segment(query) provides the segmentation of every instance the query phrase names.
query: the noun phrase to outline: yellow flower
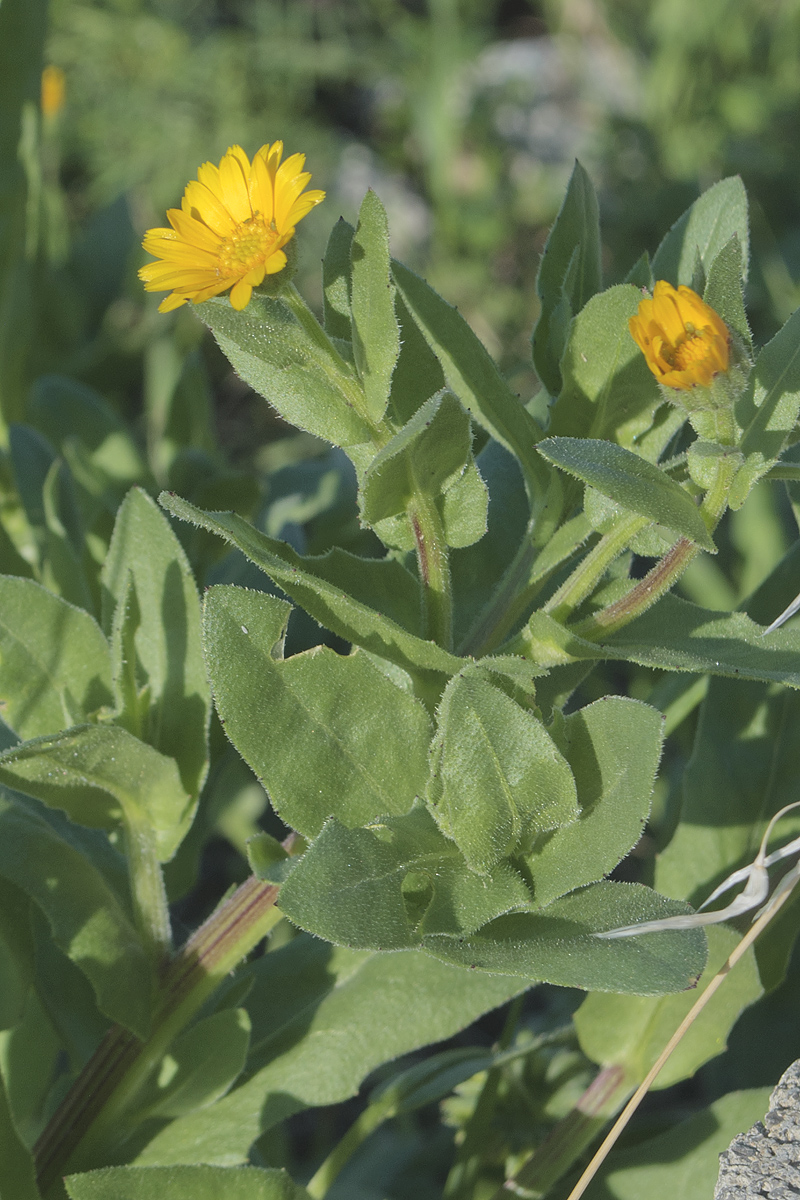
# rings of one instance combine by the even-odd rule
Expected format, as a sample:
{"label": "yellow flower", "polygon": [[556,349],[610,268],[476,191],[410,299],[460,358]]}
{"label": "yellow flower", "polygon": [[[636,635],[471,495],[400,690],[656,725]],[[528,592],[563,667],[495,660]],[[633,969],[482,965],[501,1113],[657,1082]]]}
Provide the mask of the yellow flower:
{"label": "yellow flower", "polygon": [[709,386],[715,375],[728,370],[730,342],[729,330],[716,312],[688,287],[682,285],[676,290],[667,281],[657,281],[652,298],[645,298],[640,302],[637,315],[629,319],[630,332],[644,355],[648,366],[661,384],[675,389],[690,390],[697,385]]}
{"label": "yellow flower", "polygon": [[48,65],[43,70],[41,80],[41,107],[43,115],[47,118],[52,118],[60,112],[64,104],[66,86],[64,73],[58,66]]}
{"label": "yellow flower", "polygon": [[230,148],[217,167],[208,161],[198,170],[198,179],[187,184],[180,209],[170,209],[166,214],[172,228],[157,228],[147,231],[142,246],[161,261],[146,264],[138,273],[148,291],[172,291],[158,306],[163,313],[183,305],[188,300],[198,303],[232,288],[229,301],[237,311],[248,305],[253,288],[261,284],[265,276],[281,271],[288,260],[282,248],[294,236],[296,224],[326,195],[322,190],[303,191],[312,176],[303,170],[305,155],[294,154],[281,164],[283,143],[262,146],[251,162],[239,145]]}

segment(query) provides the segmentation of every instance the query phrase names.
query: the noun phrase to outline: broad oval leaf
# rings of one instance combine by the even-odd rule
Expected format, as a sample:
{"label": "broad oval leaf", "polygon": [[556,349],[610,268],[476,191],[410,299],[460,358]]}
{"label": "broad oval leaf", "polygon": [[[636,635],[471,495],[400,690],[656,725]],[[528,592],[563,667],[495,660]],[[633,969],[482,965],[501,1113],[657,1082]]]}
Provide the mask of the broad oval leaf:
{"label": "broad oval leaf", "polygon": [[675,286],[682,285],[691,286],[698,257],[707,275],[714,260],[733,236],[737,235],[742,251],[742,275],[746,280],[749,248],[748,206],[746,192],[740,177],[735,176],[721,180],[706,191],[691,205],[673,225],[660,244],[652,263],[652,275],[655,280],[666,280]]}
{"label": "broad oval leaf", "polygon": [[438,727],[431,749],[431,776],[427,796],[429,807],[443,831],[457,843],[470,867],[479,872],[491,870],[503,857],[529,850],[536,835],[573,821],[578,814],[575,784],[570,768],[540,721],[482,676],[480,666],[460,672],[448,684],[438,710]]}
{"label": "broad oval leaf", "polygon": [[286,602],[262,593],[221,585],[207,591],[204,618],[205,653],[217,707],[229,738],[259,777],[283,821],[309,838],[317,835],[328,817],[334,815],[347,826],[359,826],[382,814],[407,812],[425,783],[431,724],[424,707],[374,666],[362,652],[343,657],[326,646],[283,660],[282,644],[291,607]]}
{"label": "broad oval leaf", "polygon": [[263,1169],[249,1166],[230,1168],[207,1165],[182,1165],[145,1167],[131,1166],[110,1167],[68,1176],[64,1181],[70,1200],[151,1200],[158,1195],[170,1200],[309,1200],[308,1191],[293,1182],[284,1169]]}

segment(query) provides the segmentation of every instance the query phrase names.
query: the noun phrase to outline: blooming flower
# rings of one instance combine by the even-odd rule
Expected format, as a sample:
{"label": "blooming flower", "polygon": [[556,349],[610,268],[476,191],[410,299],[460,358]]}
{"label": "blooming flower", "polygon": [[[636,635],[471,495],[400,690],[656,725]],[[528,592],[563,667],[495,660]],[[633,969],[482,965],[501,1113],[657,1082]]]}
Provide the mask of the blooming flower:
{"label": "blooming flower", "polygon": [[689,391],[697,385],[709,386],[715,374],[729,370],[730,337],[727,327],[715,311],[710,307],[690,288],[681,285],[677,290],[665,281],[657,281],[651,298],[645,298],[639,303],[638,313],[629,320],[630,332],[644,355],[648,366],[659,382],[667,387]]}
{"label": "blooming flower", "polygon": [[303,191],[312,176],[303,170],[305,155],[294,154],[281,163],[283,143],[262,146],[251,162],[239,145],[229,148],[218,168],[208,161],[198,170],[198,179],[187,184],[180,209],[169,209],[167,215],[171,228],[157,228],[147,231],[142,246],[161,261],[146,264],[138,273],[148,291],[172,291],[158,306],[163,313],[183,305],[188,300],[197,303],[230,289],[230,303],[239,311],[249,303],[253,288],[261,284],[265,276],[281,271],[288,260],[283,248],[295,234],[295,226],[326,195],[322,190]]}

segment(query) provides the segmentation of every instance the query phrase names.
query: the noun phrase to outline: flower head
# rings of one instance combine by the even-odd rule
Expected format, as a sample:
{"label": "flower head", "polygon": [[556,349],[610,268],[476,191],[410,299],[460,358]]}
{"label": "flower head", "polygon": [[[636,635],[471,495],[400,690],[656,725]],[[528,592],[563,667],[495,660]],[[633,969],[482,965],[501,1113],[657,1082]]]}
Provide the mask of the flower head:
{"label": "flower head", "polygon": [[229,301],[237,311],[248,305],[253,288],[259,286],[266,275],[280,272],[288,261],[283,249],[295,233],[295,226],[326,195],[322,190],[303,192],[311,177],[303,168],[305,157],[296,153],[281,163],[283,143],[262,146],[251,162],[239,145],[230,148],[217,167],[208,161],[198,170],[198,179],[187,184],[180,209],[169,209],[167,215],[171,228],[157,228],[147,231],[142,246],[161,261],[146,264],[138,273],[148,291],[172,291],[158,306],[165,313],[190,301],[198,303],[232,288]]}
{"label": "flower head", "polygon": [[657,281],[651,298],[645,298],[639,303],[638,313],[629,320],[630,332],[643,353],[648,366],[659,382],[667,387],[688,391],[698,385],[708,387],[716,374],[729,370],[730,333],[719,316],[690,288],[681,285],[677,290],[665,281]]}

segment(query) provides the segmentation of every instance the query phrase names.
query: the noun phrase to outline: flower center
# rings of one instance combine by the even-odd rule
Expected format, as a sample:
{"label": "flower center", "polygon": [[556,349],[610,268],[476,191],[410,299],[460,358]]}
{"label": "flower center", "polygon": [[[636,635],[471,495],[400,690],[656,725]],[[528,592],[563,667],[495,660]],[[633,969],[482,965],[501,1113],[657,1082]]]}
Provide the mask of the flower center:
{"label": "flower center", "polygon": [[277,230],[270,227],[260,215],[256,214],[254,217],[238,225],[232,235],[223,241],[219,251],[217,274],[223,278],[234,276],[242,277],[255,267],[265,263],[276,244],[279,235]]}

